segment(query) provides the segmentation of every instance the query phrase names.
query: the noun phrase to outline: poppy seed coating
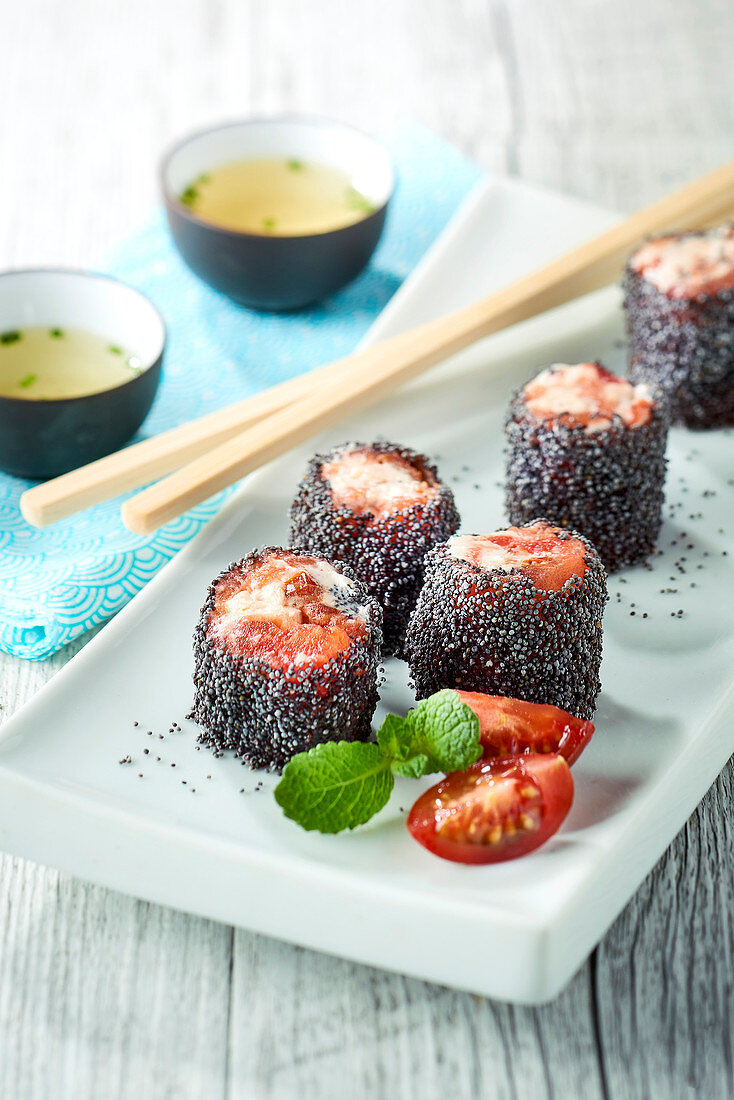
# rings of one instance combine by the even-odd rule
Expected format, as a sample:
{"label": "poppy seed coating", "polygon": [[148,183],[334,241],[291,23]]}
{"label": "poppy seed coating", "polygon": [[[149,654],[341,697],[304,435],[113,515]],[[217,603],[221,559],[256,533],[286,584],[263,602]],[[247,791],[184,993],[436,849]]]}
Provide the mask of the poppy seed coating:
{"label": "poppy seed coating", "polygon": [[600,688],[599,671],[602,653],[602,615],[607,598],[605,570],[595,550],[583,535],[557,530],[558,539],[577,537],[584,545],[585,576],[572,576],[556,591],[537,590],[530,578],[519,570],[484,569],[452,555],[448,544],[439,545],[427,555],[425,582],[407,631],[405,650],[417,697],[422,699],[445,687],[517,698],[558,707],[583,719],[591,719]]}
{"label": "poppy seed coating", "polygon": [[[444,541],[459,528],[460,519],[451,490],[440,481],[436,469],[425,457],[397,444],[382,442],[366,444],[348,442],[310,460],[291,508],[290,543],[317,554],[347,562],[383,608],[384,652],[386,656],[400,655],[405,631],[423,581],[425,555],[433,546]],[[373,455],[395,456],[400,462],[410,465],[434,490],[429,498],[381,515],[366,511],[357,511],[335,503],[330,483],[323,474],[323,468],[356,451],[364,451]]]}
{"label": "poppy seed coating", "polygon": [[591,432],[563,415],[543,420],[529,413],[523,387],[513,395],[505,422],[506,454],[505,505],[510,524],[524,524],[541,514],[560,526],[580,532],[595,546],[607,570],[611,572],[647,558],[654,549],[661,524],[666,466],[665,454],[669,422],[667,406],[660,401],[653,401],[648,422],[630,426],[617,414],[611,416],[607,426]]}
{"label": "poppy seed coating", "polygon": [[[627,266],[623,282],[624,304],[629,342],[629,378],[636,382],[645,382],[659,389],[669,401],[672,421],[694,429],[716,428],[734,424],[734,287],[724,287],[711,294],[699,294],[693,297],[673,297],[660,290],[640,272],[635,271],[630,261]],[[676,234],[675,238],[702,236],[702,234]]]}
{"label": "poppy seed coating", "polygon": [[[216,756],[229,749],[253,767],[280,771],[292,756],[328,740],[367,740],[371,732],[371,720],[378,702],[377,673],[382,641],[382,610],[348,566],[336,561],[328,563],[351,582],[343,609],[348,616],[358,603],[365,626],[361,636],[350,638],[348,647],[322,663],[313,660],[278,668],[258,656],[232,656],[211,628],[218,586],[235,571],[242,572],[266,560],[270,554],[283,554],[282,548],[268,547],[253,552],[230,566],[211,583],[194,635],[195,691],[191,716],[202,728],[198,741],[214,749]],[[297,551],[287,551],[294,557],[310,557]]]}

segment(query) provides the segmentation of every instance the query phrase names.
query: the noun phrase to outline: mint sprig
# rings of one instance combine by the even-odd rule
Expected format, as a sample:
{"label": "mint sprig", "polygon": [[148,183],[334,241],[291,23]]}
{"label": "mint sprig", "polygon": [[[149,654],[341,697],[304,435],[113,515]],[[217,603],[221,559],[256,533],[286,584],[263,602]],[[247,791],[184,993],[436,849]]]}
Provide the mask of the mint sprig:
{"label": "mint sprig", "polygon": [[[393,756],[393,772],[411,778],[419,778],[427,774],[465,769],[475,762],[481,754],[478,717],[469,707],[462,703],[457,691],[443,690],[421,702],[402,719],[396,719],[403,725],[397,729],[394,715],[389,715],[378,733],[378,743]],[[386,735],[384,731],[389,721],[390,725]]]}
{"label": "mint sprig", "polygon": [[348,742],[326,742],[295,756],[286,766],[274,794],[285,815],[306,829],[334,833],[362,825],[387,804],[394,786],[394,774],[414,779],[438,771],[446,772],[470,767],[481,755],[478,718],[470,708],[461,702],[457,691],[443,690],[421,702],[405,718],[389,713],[378,732],[376,743]]}
{"label": "mint sprig", "polygon": [[296,755],[285,767],[282,778],[274,792],[276,800],[286,815],[308,830],[317,830],[323,833],[334,833],[363,824],[382,808],[388,801],[394,785],[389,759],[383,755],[376,744],[340,741],[319,744],[309,751]]}

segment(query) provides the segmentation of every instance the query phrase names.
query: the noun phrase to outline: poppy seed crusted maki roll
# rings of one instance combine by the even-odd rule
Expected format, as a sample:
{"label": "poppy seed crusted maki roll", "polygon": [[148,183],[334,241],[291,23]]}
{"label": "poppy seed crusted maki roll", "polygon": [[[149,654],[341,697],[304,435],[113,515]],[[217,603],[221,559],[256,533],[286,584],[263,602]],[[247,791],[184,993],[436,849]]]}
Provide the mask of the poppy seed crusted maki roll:
{"label": "poppy seed crusted maki roll", "polygon": [[422,585],[425,553],[457,531],[460,521],[451,490],[441,483],[436,470],[423,455],[387,441],[365,444],[349,442],[310,460],[291,509],[291,543],[315,553],[347,562],[379,602],[384,612],[384,655],[399,654],[410,614]]}
{"label": "poppy seed crusted maki roll", "polygon": [[224,571],[210,586],[194,636],[195,671],[193,717],[203,729],[198,740],[220,753],[227,748],[256,768],[281,769],[293,755],[328,740],[367,740],[377,700],[377,671],[382,640],[380,607],[348,567],[294,550],[267,548],[253,552]]}
{"label": "poppy seed crusted maki roll", "polygon": [[658,386],[670,403],[672,420],[694,429],[715,428],[734,424],[734,224],[710,230],[674,234],[651,239],[639,248],[628,261],[624,281],[625,307],[629,340],[629,375],[632,380]]}
{"label": "poppy seed crusted maki roll", "polygon": [[456,535],[427,555],[425,582],[408,628],[405,651],[418,698],[423,698],[444,687],[518,698],[531,702],[557,706],[582,719],[591,719],[600,687],[599,673],[602,651],[602,617],[606,598],[606,573],[599,557],[586,538],[541,521],[484,535]]}
{"label": "poppy seed crusted maki roll", "polygon": [[504,427],[507,444],[505,500],[508,519],[518,525],[541,515],[561,526],[580,532],[592,542],[609,572],[645,559],[654,549],[661,522],[666,465],[665,454],[669,422],[667,404],[655,399],[649,387],[616,377],[596,362],[573,365],[557,364],[546,369],[513,396]]}

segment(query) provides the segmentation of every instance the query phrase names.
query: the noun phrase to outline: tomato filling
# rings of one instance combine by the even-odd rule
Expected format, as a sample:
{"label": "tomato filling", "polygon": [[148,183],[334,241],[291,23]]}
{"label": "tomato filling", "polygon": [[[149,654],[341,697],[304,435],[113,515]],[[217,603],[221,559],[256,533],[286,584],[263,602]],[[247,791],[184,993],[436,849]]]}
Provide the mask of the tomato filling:
{"label": "tomato filling", "polygon": [[529,526],[520,528],[515,527],[485,535],[455,536],[448,540],[449,551],[452,556],[485,570],[507,573],[518,570],[530,578],[537,590],[558,591],[572,576],[583,577],[586,569],[584,543],[574,536],[564,536],[560,530],[541,521]]}
{"label": "tomato filling", "polygon": [[510,757],[480,762],[463,771],[451,773],[421,796],[411,809],[407,823],[411,835],[428,850],[445,859],[466,863],[486,863],[499,862],[525,854],[536,849],[555,833],[566,816],[573,800],[573,780],[567,762],[558,754]]}
{"label": "tomato filling", "polygon": [[431,474],[396,453],[382,453],[367,446],[344,453],[322,466],[322,476],[329,483],[334,504],[357,514],[370,513],[378,519],[429,501],[438,493],[438,484]]}
{"label": "tomato filling", "polygon": [[499,696],[492,696],[476,692],[458,691],[461,701],[475,712],[480,721],[480,736],[485,759],[532,753],[560,753],[570,765],[575,762],[588,743],[594,731],[592,722],[582,720],[555,706]]}
{"label": "tomato filling", "polygon": [[214,607],[209,617],[209,631],[214,640],[233,656],[259,659],[274,667],[300,666],[306,664],[321,665],[349,648],[352,639],[364,636],[366,629],[365,609],[353,601],[354,584],[324,560],[279,551],[269,554],[266,559],[236,567],[220,580],[216,586]]}
{"label": "tomato filling", "polygon": [[583,427],[588,434],[611,426],[613,416],[617,416],[630,427],[641,426],[650,420],[653,404],[649,388],[643,384],[634,386],[625,379],[617,377],[596,363],[584,363],[575,365],[557,364],[543,371],[524,388],[523,395],[526,407],[533,416],[542,420],[557,420],[565,425]]}
{"label": "tomato filling", "polygon": [[726,225],[698,234],[686,234],[658,238],[647,242],[634,254],[630,262],[632,269],[670,298],[683,299],[716,294],[722,290],[734,288],[734,225]]}

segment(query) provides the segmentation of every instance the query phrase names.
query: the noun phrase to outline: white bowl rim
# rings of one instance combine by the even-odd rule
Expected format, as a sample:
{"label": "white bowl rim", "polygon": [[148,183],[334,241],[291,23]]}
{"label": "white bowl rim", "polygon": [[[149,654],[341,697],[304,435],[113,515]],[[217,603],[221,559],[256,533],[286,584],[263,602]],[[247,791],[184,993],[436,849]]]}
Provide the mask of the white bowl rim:
{"label": "white bowl rim", "polygon": [[[328,236],[352,228],[352,224],[360,224],[384,212],[393,196],[398,178],[393,159],[386,145],[369,132],[348,122],[325,115],[291,112],[268,115],[254,115],[202,127],[189,132],[168,147],[161,158],[159,166],[159,180],[165,202],[173,207],[178,215],[214,233],[257,240],[289,241]],[[352,133],[372,144],[383,157],[389,170],[389,182],[384,199],[377,205],[375,209],[357,222],[316,233],[287,235],[271,235],[221,226],[198,216],[182,203],[169,182],[168,172],[173,157],[189,144],[207,136],[228,129],[246,128],[252,125],[297,125],[341,129]]]}

